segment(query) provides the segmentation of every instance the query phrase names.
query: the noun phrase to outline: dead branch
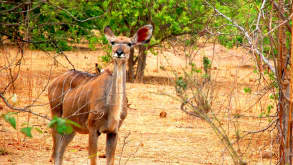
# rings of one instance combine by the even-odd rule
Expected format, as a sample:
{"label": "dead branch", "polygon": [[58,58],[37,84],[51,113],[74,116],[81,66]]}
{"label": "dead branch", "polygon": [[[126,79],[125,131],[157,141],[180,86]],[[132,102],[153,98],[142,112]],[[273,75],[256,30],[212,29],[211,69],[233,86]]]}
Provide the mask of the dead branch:
{"label": "dead branch", "polygon": [[277,123],[278,119],[276,119],[274,120],[267,125],[267,126],[262,129],[253,131],[246,131],[247,133],[240,138],[242,138],[250,134],[254,134],[264,132],[273,126],[274,123]]}
{"label": "dead branch", "polygon": [[123,144],[120,156],[119,161],[119,165],[120,165],[124,150],[125,146],[127,145],[129,141],[127,141],[128,138],[131,134],[131,132],[127,132],[129,133],[125,136],[123,140]]}
{"label": "dead branch", "polygon": [[0,97],[3,101],[7,107],[13,110],[15,110],[21,112],[26,112],[34,115],[45,119],[47,120],[51,120],[50,118],[45,115],[40,114],[33,112],[28,108],[26,107],[21,107],[23,108],[16,107],[10,104],[6,98],[2,93],[0,93]]}

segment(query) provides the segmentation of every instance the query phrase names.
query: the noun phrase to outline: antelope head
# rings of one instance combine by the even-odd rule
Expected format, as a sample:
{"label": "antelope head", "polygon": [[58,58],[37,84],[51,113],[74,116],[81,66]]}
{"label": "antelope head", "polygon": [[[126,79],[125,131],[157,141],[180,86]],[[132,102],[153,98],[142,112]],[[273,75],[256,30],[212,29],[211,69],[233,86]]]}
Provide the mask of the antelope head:
{"label": "antelope head", "polygon": [[130,53],[130,49],[135,46],[137,45],[141,45],[146,43],[149,42],[152,35],[152,31],[153,29],[152,25],[145,25],[138,30],[133,37],[129,38],[124,36],[115,36],[115,35],[110,28],[111,27],[107,27],[104,29],[104,33],[108,41],[112,46],[112,56],[115,62],[116,61],[124,61],[124,62],[128,60]]}

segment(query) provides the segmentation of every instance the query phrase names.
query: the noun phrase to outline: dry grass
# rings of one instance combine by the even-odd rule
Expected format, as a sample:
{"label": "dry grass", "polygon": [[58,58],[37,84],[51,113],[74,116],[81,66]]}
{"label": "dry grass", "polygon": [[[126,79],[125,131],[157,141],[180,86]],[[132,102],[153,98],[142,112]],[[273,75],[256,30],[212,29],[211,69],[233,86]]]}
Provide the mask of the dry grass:
{"label": "dry grass", "polygon": [[[180,104],[171,98],[160,93],[176,94],[172,84],[174,77],[172,71],[174,67],[177,71],[185,67],[185,59],[181,56],[175,56],[169,51],[164,51],[158,58],[154,56],[148,56],[146,72],[146,84],[127,83],[127,95],[132,108],[122,127],[116,154],[116,164],[119,161],[125,136],[129,135],[121,159],[121,164],[185,164],[232,164],[232,160],[207,124],[200,120],[186,115],[179,110]],[[263,86],[258,84],[258,76],[253,71],[253,63],[247,52],[241,49],[235,49],[229,50],[217,45],[213,64],[214,68],[212,72],[215,80],[215,98],[213,106],[214,111],[222,121],[224,127],[231,138],[235,139],[235,127],[242,131],[247,130],[257,130],[264,127],[268,123],[267,119],[259,119],[252,117],[239,118],[235,126],[231,121],[234,114],[240,113],[247,116],[258,116],[270,102],[267,94],[264,98],[249,109],[248,107],[256,102],[259,95],[255,94],[247,94],[243,92],[243,87],[251,87],[253,92],[258,90]],[[43,129],[43,134],[33,131],[33,139],[26,138],[20,133],[10,127],[4,120],[0,120],[0,148],[6,150],[9,155],[0,155],[0,164],[31,164],[35,165],[52,164],[48,161],[51,153],[52,139],[47,125],[49,121],[22,113],[17,115],[17,127],[20,128],[22,123],[29,121],[30,125]],[[57,66],[53,59],[54,53],[49,54],[38,51],[26,50],[20,76],[15,84],[16,89],[7,94],[7,98],[14,92],[20,97],[17,106],[26,105],[41,92],[46,85],[49,77],[54,77],[71,67],[61,55],[55,58],[60,62]],[[276,155],[272,159],[262,159],[263,152],[277,152],[277,145],[274,141],[275,133],[267,132],[249,136],[234,145],[249,164],[268,164],[276,162]],[[77,135],[65,153],[65,164],[87,164],[87,135]],[[102,50],[94,51],[83,51],[65,52],[78,70],[94,72],[94,62],[100,62],[99,56],[103,54]],[[202,56],[212,57],[212,45],[205,46],[195,60],[197,65],[200,66]],[[34,107],[32,111],[44,114],[50,114],[48,105],[38,107]],[[104,134],[99,140],[99,153],[104,153],[105,143]],[[7,81],[6,72],[0,72],[0,89]],[[47,104],[47,92],[43,92],[37,104]],[[16,54],[16,48],[5,48],[1,53]],[[7,64],[0,53],[0,66]],[[164,110],[167,114],[167,118],[160,118],[160,114]],[[105,159],[99,158],[100,164],[105,164]],[[9,111],[5,106],[1,114]]]}

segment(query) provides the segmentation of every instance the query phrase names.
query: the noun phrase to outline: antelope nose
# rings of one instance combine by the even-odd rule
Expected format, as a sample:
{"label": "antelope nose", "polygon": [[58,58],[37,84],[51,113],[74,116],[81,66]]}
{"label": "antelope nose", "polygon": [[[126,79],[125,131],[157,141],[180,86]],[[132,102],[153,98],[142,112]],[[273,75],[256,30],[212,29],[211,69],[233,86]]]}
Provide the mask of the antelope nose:
{"label": "antelope nose", "polygon": [[118,49],[116,52],[118,57],[120,57],[125,53],[120,49]]}

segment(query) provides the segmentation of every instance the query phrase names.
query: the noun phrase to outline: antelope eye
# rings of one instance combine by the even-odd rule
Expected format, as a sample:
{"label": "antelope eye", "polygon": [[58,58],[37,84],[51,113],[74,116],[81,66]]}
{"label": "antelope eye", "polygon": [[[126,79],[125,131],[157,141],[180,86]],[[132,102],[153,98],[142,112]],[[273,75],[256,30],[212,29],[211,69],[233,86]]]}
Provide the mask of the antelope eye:
{"label": "antelope eye", "polygon": [[132,43],[127,43],[127,44],[130,48],[132,45]]}
{"label": "antelope eye", "polygon": [[111,45],[115,45],[115,42],[113,41],[112,40]]}

